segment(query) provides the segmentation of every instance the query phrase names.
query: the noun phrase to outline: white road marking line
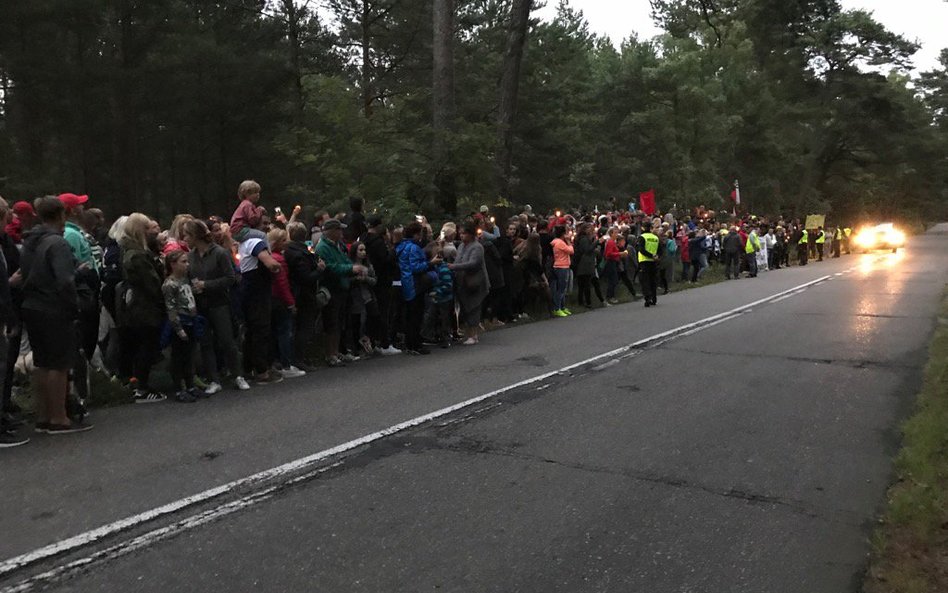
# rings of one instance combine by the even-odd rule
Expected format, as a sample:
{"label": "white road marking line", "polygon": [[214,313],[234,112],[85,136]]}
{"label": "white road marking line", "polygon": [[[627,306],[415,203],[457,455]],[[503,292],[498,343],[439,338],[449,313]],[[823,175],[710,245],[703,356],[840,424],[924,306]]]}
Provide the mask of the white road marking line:
{"label": "white road marking line", "polygon": [[120,520],[0,562],[0,578],[29,565],[84,547],[109,536],[131,529],[153,520],[262,482],[276,479],[305,469],[332,457],[352,450],[399,432],[415,427],[483,401],[522,387],[534,384],[600,360],[615,357],[651,344],[682,335],[694,329],[726,321],[757,306],[767,303],[826,281],[831,277],[827,275],[778,293],[715,315],[659,333],[631,344],[594,356],[559,369],[538,375],[394,425],[336,446],[207,490]]}

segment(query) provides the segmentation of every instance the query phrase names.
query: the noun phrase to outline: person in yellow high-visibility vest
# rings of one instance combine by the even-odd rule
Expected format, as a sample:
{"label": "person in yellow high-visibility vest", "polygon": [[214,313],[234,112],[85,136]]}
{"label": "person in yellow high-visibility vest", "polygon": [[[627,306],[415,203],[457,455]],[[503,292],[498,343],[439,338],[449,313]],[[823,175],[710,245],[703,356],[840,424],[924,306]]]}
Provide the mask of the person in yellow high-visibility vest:
{"label": "person in yellow high-visibility vest", "polygon": [[808,231],[804,228],[801,233],[797,243],[798,261],[799,265],[803,266],[807,265],[808,253],[808,246],[809,240]]}
{"label": "person in yellow high-visibility vest", "polygon": [[826,235],[822,227],[818,227],[815,242],[818,257],[818,261],[823,261],[824,250],[824,246],[826,238]]}
{"label": "person in yellow high-visibility vest", "polygon": [[646,308],[657,304],[657,264],[659,253],[659,245],[660,241],[656,232],[660,231],[660,227],[653,227],[651,231],[647,231],[641,234],[636,245],[636,249],[638,256],[638,272]]}
{"label": "person in yellow high-visibility vest", "polygon": [[757,254],[761,249],[759,239],[757,235],[756,228],[750,228],[745,246],[745,255],[748,273],[748,277],[753,278],[757,277],[758,270],[757,261]]}
{"label": "person in yellow high-visibility vest", "polygon": [[841,245],[843,240],[844,234],[841,226],[836,225],[833,235],[832,252],[832,258],[839,258],[841,255]]}
{"label": "person in yellow high-visibility vest", "polygon": [[850,237],[852,233],[852,229],[849,227],[844,227],[843,231],[845,244],[845,252],[847,255],[851,253],[850,248]]}

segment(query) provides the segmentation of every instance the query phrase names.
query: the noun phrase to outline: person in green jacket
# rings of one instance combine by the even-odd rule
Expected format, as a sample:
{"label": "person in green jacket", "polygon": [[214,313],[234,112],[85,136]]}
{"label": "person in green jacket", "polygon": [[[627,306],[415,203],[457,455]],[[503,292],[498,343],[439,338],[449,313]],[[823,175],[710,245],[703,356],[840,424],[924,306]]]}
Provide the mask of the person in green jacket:
{"label": "person in green jacket", "polygon": [[347,360],[356,360],[355,356],[347,355],[346,360],[340,356],[339,349],[340,340],[348,315],[350,277],[366,274],[368,270],[363,266],[354,264],[349,258],[342,240],[343,230],[347,226],[335,219],[330,219],[322,225],[322,235],[315,252],[325,264],[322,285],[329,289],[331,296],[329,303],[322,310],[323,327],[326,337],[327,362],[331,367],[344,366]]}

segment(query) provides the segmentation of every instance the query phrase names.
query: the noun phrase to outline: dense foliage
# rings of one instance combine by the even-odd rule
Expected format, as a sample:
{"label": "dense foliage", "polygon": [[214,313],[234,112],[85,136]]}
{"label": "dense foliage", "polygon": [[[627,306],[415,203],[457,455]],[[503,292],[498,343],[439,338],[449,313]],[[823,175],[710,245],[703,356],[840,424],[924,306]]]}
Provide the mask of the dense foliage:
{"label": "dense foliage", "polygon": [[201,0],[35,0],[3,3],[0,15],[0,193],[13,200],[60,190],[85,192],[111,210],[143,209],[166,218],[177,211],[229,212],[239,180],[250,177],[263,182],[266,194],[287,203],[338,207],[352,194],[364,195],[371,205],[399,215],[454,209],[434,178],[447,170],[461,210],[498,201],[500,193],[539,209],[563,205],[625,203],[629,196],[654,186],[661,207],[705,204],[712,208],[726,205],[732,179],[740,178],[745,205],[755,212],[798,215],[818,211],[849,218],[875,212],[885,216],[948,217],[948,52],[942,52],[940,68],[913,79],[908,75],[914,44],[886,30],[865,12],[842,10],[836,0],[652,0],[654,16],[667,33],[651,40],[628,38],[618,47],[591,32],[581,14],[563,1],[553,22],[530,21],[523,52],[506,184],[498,181],[495,165],[500,89],[513,0],[455,0],[452,122],[435,159],[432,120],[432,3],[413,0]]}

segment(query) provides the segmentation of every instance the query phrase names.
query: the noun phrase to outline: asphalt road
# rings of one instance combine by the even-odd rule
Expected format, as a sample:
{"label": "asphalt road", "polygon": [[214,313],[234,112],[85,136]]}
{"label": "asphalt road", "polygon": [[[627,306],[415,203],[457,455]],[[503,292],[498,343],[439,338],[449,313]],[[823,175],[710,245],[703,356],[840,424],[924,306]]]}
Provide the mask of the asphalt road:
{"label": "asphalt road", "polygon": [[[95,413],[96,430],[81,436],[40,438],[0,456],[0,495],[4,499],[0,558],[12,558],[236,479],[304,457],[423,414],[545,374],[539,381],[503,391],[471,407],[377,440],[333,458],[218,497],[7,574],[0,591],[46,586],[56,591],[465,591],[834,592],[855,590],[865,566],[869,529],[884,500],[899,424],[911,407],[948,272],[948,229],[941,227],[898,254],[856,255],[661,297],[655,310],[633,304],[487,334],[478,347],[437,351],[432,357],[390,358],[329,370],[247,393],[227,393],[197,405],[126,406]],[[578,362],[829,276],[822,281],[698,327],[553,374]]]}

